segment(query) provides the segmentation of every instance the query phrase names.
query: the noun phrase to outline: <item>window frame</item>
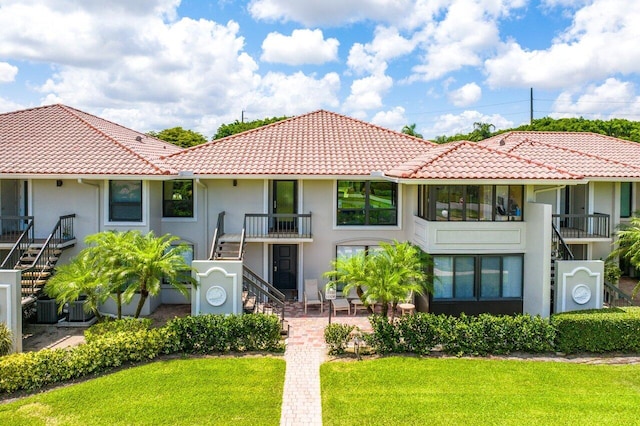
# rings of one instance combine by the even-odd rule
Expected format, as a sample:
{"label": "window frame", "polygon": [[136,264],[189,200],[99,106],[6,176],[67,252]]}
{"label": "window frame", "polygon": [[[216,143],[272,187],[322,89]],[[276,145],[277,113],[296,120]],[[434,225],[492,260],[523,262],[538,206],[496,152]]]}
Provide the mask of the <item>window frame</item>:
{"label": "window frame", "polygon": [[[450,258],[452,267],[451,274],[451,291],[446,292],[453,296],[451,297],[436,297],[435,287],[431,298],[435,302],[446,302],[450,301],[467,302],[511,301],[519,301],[523,300],[524,286],[524,254],[520,253],[509,253],[507,254],[438,254],[432,255],[433,261],[433,268],[432,272],[434,279],[434,287],[437,286],[435,267],[438,257]],[[474,258],[473,297],[458,297],[456,273],[456,259],[461,259],[464,258]],[[499,258],[499,262],[500,268],[498,274],[500,279],[499,283],[499,296],[495,296],[487,297],[483,296],[483,259],[489,259],[492,258]],[[505,258],[516,258],[520,259],[519,265],[520,269],[519,284],[519,296],[504,296],[505,292],[509,288],[505,286]]]}
{"label": "window frame", "polygon": [[[162,181],[162,215],[163,219],[171,219],[175,220],[184,219],[191,219],[195,218],[195,183],[193,179],[177,179],[173,180]],[[170,183],[172,184],[176,182],[191,182],[191,197],[186,199],[186,200],[182,198],[178,200],[173,198],[176,194],[175,189],[173,189],[171,199],[166,199],[166,185]],[[171,205],[177,201],[187,201],[191,210],[190,215],[182,215],[170,214],[168,211],[168,204]],[[172,212],[177,209],[172,208]]]}
{"label": "window frame", "polygon": [[[335,222],[337,227],[355,227],[359,228],[366,227],[398,227],[400,222],[400,187],[398,183],[382,180],[375,180],[341,179],[336,181],[336,195],[334,199],[336,203],[335,208]],[[345,191],[340,191],[341,183],[347,183],[347,185],[358,183],[364,184],[363,190],[364,192],[364,206],[361,208],[343,208],[342,203],[347,197],[342,195]],[[391,202],[392,208],[375,208],[372,204],[372,198],[375,194],[372,190],[372,184],[387,184],[391,186],[392,193]],[[349,222],[341,221],[341,214],[351,211],[361,210],[363,218],[362,223]],[[380,213],[386,211],[393,211],[393,222],[377,223],[372,222],[373,213]]]}
{"label": "window frame", "polygon": [[[139,224],[144,223],[144,212],[145,190],[145,183],[141,180],[109,180],[107,185],[108,185],[107,197],[108,207],[107,215],[108,222],[120,224],[131,223]],[[114,200],[114,196],[116,193],[114,186],[119,185],[131,184],[135,183],[139,184],[139,193],[140,191],[139,201],[120,201]],[[114,217],[114,209],[118,207],[137,207],[137,218],[131,218],[129,217],[125,218]]]}
{"label": "window frame", "polygon": [[[630,218],[633,214],[633,182],[620,182],[620,218]],[[626,212],[623,204],[627,204]],[[626,191],[622,189],[627,187]]]}
{"label": "window frame", "polygon": [[[479,222],[524,221],[524,214],[522,205],[524,204],[524,185],[419,185],[417,201],[418,201],[417,216],[427,221],[450,222]],[[481,216],[481,210],[482,201],[479,196],[484,193],[488,187],[491,191],[491,215]],[[498,188],[506,188],[506,198],[498,193]],[[438,200],[445,194],[446,202]],[[468,206],[477,204],[477,210]],[[469,213],[477,211],[475,218]],[[477,196],[470,202],[472,194]],[[452,199],[452,192],[457,196]],[[443,203],[447,206],[437,206]],[[477,192],[472,190],[477,188]]]}

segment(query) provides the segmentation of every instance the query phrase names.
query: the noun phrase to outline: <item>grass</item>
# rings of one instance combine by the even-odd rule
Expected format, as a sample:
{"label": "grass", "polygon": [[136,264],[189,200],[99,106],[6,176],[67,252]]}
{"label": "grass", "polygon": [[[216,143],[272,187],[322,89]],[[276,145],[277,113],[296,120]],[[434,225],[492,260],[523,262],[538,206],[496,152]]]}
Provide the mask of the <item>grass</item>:
{"label": "grass", "polygon": [[405,357],[394,357],[358,362],[342,362],[326,363],[321,366],[322,405],[324,425],[425,425],[521,425],[525,424],[582,425],[603,425],[640,424],[638,408],[640,404],[640,365],[590,365],[555,362],[463,359],[424,359]]}
{"label": "grass", "polygon": [[154,362],[107,375],[78,384],[57,389],[6,404],[0,405],[0,424],[4,426],[17,425],[213,425],[219,424],[250,425],[277,425],[280,419],[285,367],[284,359],[268,358],[198,358]]}

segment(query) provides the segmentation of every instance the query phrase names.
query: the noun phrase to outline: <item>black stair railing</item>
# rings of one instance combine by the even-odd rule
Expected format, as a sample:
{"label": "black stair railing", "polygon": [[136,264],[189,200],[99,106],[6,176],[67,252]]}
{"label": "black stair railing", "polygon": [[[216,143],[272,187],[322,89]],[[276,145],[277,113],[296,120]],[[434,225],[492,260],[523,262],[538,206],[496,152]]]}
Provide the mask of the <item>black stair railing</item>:
{"label": "black stair railing", "polygon": [[605,281],[604,282],[604,298],[603,300],[605,304],[611,307],[620,307],[633,306],[633,302],[632,298],[617,287]]}
{"label": "black stair railing", "polygon": [[76,214],[71,214],[60,217],[53,229],[35,256],[29,256],[29,250],[26,251],[18,261],[16,267],[22,270],[22,299],[35,300],[43,288],[46,282],[51,275],[61,253],[60,244],[75,238],[73,231],[73,220]]}
{"label": "black stair railing", "polygon": [[246,298],[252,301],[252,312],[269,313],[279,316],[282,322],[285,317],[285,295],[247,267],[243,265],[243,291],[247,293]]}
{"label": "black stair railing", "polygon": [[0,265],[0,269],[13,269],[18,262],[20,258],[28,249],[34,241],[34,216],[12,217],[6,217],[6,216],[2,218],[2,225],[4,230],[7,223],[11,224],[6,229],[22,229],[17,240],[3,261]]}
{"label": "black stair railing", "polygon": [[216,226],[213,237],[209,260],[213,260],[214,258],[216,249],[220,238],[224,233],[224,221],[225,211],[221,211],[218,216]]}

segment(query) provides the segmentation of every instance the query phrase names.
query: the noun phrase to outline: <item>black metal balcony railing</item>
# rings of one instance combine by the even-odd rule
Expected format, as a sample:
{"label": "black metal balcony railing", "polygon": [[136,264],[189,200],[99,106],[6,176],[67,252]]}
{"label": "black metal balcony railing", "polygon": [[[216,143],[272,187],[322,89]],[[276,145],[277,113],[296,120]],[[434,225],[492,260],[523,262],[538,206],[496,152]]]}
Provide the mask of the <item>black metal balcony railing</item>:
{"label": "black metal balcony railing", "polygon": [[554,224],[558,228],[560,233],[564,239],[573,238],[610,238],[610,216],[606,214],[595,213],[593,214],[556,214],[552,215]]}
{"label": "black metal balcony railing", "polygon": [[312,232],[311,213],[303,214],[270,214],[250,213],[245,215],[244,221],[245,237],[248,238],[311,238]]}

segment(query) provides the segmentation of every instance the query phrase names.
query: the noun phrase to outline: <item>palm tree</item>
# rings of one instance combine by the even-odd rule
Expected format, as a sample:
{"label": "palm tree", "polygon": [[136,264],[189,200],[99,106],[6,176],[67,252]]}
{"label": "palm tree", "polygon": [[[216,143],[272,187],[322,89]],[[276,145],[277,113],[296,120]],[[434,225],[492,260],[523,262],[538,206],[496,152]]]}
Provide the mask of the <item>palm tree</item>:
{"label": "palm tree", "polygon": [[191,277],[186,278],[183,271],[191,269],[181,254],[186,250],[186,246],[175,246],[171,245],[179,238],[174,236],[166,235],[157,238],[152,231],[145,235],[135,232],[132,243],[128,248],[125,259],[119,272],[122,277],[127,277],[129,284],[123,292],[124,300],[129,302],[137,292],[141,295],[134,316],[138,318],[148,296],[158,294],[161,288],[161,284],[164,279],[182,294],[187,296],[188,290],[184,280],[186,279],[189,284],[196,285],[195,280]]}
{"label": "palm tree", "polygon": [[[608,257],[608,259],[622,258],[628,260],[631,265],[636,268],[640,268],[640,218],[634,214],[628,225],[621,225],[620,229],[617,233],[617,247],[612,251]],[[640,282],[638,282],[633,291],[632,297],[635,297],[640,290]]]}
{"label": "palm tree", "polygon": [[417,247],[408,242],[400,243],[396,241],[392,244],[381,242],[380,249],[367,254],[361,253],[349,258],[337,258],[332,263],[333,269],[323,274],[327,277],[344,284],[343,293],[347,294],[354,286],[363,301],[373,300],[382,304],[382,314],[388,317],[389,304],[393,305],[392,315],[395,311],[395,307],[399,301],[406,298],[409,293],[423,294],[427,292],[432,292],[433,288],[426,271],[429,257]]}
{"label": "palm tree", "polygon": [[495,126],[490,123],[477,122],[473,122],[474,129],[469,138],[474,141],[480,141],[489,138],[492,134],[492,129],[495,130]]}
{"label": "palm tree", "polygon": [[416,124],[414,123],[409,125],[405,125],[402,129],[402,133],[419,138],[423,138],[422,134],[416,132]]}
{"label": "palm tree", "polygon": [[109,296],[109,283],[107,277],[100,273],[96,273],[95,264],[85,249],[69,263],[57,267],[56,272],[46,284],[44,290],[47,295],[56,299],[59,305],[59,311],[62,311],[64,304],[68,302],[79,300],[82,296],[86,296],[86,300],[83,305],[83,310],[93,312],[99,321],[102,317],[99,308],[100,304],[106,301]]}
{"label": "palm tree", "polygon": [[120,232],[110,231],[104,231],[85,237],[85,243],[92,246],[86,249],[86,255],[93,264],[96,275],[100,275],[105,281],[105,285],[110,288],[108,293],[115,301],[117,308],[117,319],[122,318],[122,297],[123,289],[126,285],[128,280],[127,271],[122,268],[131,249],[135,244],[135,240],[137,233],[133,231]]}

